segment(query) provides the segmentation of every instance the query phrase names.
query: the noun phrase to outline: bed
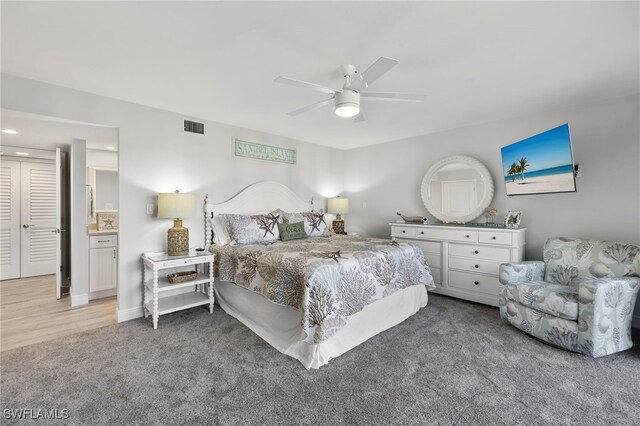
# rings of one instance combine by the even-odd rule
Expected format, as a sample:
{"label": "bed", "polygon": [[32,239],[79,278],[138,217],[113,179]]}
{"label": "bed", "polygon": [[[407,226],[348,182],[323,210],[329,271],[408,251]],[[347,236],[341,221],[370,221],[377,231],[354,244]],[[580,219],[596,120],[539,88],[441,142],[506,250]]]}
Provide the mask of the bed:
{"label": "bed", "polygon": [[215,234],[224,234],[232,218],[267,214],[275,222],[271,226],[261,225],[259,231],[267,235],[283,217],[295,218],[292,213],[312,211],[313,207],[284,185],[273,182],[261,182],[250,186],[222,204],[211,204],[205,201],[205,237],[207,249],[216,254],[214,271],[216,303],[226,312],[236,318],[277,350],[299,360],[307,369],[318,368],[381,332],[402,322],[428,303],[426,286],[433,286],[433,279],[420,248],[414,245],[387,240],[342,235],[318,236],[289,241],[281,241],[275,237],[265,241],[223,244],[234,238],[214,238]]}

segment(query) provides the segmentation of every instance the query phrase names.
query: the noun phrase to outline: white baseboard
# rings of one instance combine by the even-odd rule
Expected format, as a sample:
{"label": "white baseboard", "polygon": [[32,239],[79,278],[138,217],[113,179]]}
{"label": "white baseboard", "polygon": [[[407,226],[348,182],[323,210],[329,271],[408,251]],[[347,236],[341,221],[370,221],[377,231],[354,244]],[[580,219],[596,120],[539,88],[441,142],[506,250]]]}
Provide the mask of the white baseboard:
{"label": "white baseboard", "polygon": [[89,303],[89,296],[86,292],[85,294],[80,294],[76,295],[72,294],[70,295],[71,299],[71,307],[75,307],[85,305]]}
{"label": "white baseboard", "polygon": [[640,315],[634,315],[633,318],[632,323],[632,327],[635,328],[640,328]]}
{"label": "white baseboard", "polygon": [[114,289],[90,292],[89,295],[89,300],[93,300],[101,298],[109,297],[118,295],[117,294],[115,287]]}
{"label": "white baseboard", "polygon": [[116,318],[118,323],[119,323],[139,318],[143,316],[143,310],[142,306],[126,309],[116,309]]}

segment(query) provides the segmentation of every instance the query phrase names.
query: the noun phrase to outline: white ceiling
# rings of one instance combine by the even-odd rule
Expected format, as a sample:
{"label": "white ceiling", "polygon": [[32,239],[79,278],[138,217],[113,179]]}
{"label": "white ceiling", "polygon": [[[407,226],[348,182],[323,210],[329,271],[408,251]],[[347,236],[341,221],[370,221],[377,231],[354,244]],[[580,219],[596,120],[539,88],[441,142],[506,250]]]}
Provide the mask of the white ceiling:
{"label": "white ceiling", "polygon": [[6,110],[2,110],[1,117],[1,123],[2,129],[12,129],[18,131],[18,135],[1,133],[0,145],[24,148],[32,148],[44,150],[54,150],[58,148],[65,150],[70,146],[72,139],[86,139],[87,148],[92,149],[108,150],[111,146],[115,152],[118,146],[118,130],[113,128],[51,119],[39,116]]}
{"label": "white ceiling", "polygon": [[[639,3],[565,2],[426,3],[422,2],[221,2],[37,2],[2,2],[2,72],[178,112],[184,114],[345,149],[539,112],[540,111],[639,92]],[[382,55],[398,59],[401,63],[372,85],[370,90],[426,93],[426,103],[365,103],[362,108],[367,122],[357,123],[336,117],[329,106],[294,118],[284,113],[326,98],[324,94],[272,82],[278,74],[339,88],[341,81],[335,69],[350,62],[362,70]]]}

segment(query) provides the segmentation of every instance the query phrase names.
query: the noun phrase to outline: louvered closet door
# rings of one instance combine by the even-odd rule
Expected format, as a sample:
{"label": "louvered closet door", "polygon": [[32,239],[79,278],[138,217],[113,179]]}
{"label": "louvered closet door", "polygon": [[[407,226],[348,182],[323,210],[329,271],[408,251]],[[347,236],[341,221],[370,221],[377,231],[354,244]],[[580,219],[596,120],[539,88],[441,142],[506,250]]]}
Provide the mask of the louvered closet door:
{"label": "louvered closet door", "polygon": [[6,160],[3,159],[0,163],[0,279],[11,279],[20,277],[20,164],[19,162]]}
{"label": "louvered closet door", "polygon": [[32,163],[22,162],[21,168],[21,276],[26,277],[39,275],[52,274],[56,272],[56,173],[54,164],[44,163]]}

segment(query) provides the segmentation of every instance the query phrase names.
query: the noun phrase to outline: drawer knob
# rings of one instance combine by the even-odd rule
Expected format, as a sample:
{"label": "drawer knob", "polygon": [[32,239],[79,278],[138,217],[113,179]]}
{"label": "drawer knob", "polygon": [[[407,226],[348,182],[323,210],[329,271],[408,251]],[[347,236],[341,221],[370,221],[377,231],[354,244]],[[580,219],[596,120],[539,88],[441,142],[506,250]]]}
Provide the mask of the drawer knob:
{"label": "drawer knob", "polygon": [[479,254],[479,251],[477,250],[474,251],[475,254]]}
{"label": "drawer knob", "polygon": [[474,268],[479,268],[479,265],[475,264],[477,265],[474,265]]}
{"label": "drawer knob", "polygon": [[464,237],[469,238],[470,238],[470,234],[469,236],[468,234]]}
{"label": "drawer knob", "polygon": [[474,281],[475,286],[476,285],[479,285],[479,281]]}
{"label": "drawer knob", "polygon": [[424,234],[424,231],[421,231],[421,234]]}
{"label": "drawer knob", "polygon": [[494,236],[491,238],[494,240],[496,240],[496,237]]}
{"label": "drawer knob", "polygon": [[402,230],[402,233],[406,233],[406,231],[404,230]]}

